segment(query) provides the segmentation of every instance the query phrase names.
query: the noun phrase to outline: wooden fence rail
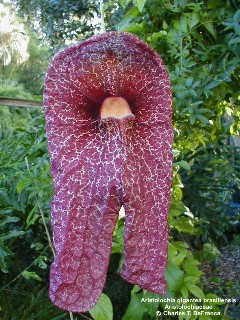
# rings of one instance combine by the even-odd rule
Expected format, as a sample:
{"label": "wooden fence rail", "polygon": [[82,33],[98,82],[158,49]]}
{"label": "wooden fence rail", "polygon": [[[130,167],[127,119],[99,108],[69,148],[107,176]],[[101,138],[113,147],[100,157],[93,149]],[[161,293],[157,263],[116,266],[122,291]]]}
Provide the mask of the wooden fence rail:
{"label": "wooden fence rail", "polygon": [[26,99],[13,98],[0,96],[0,106],[20,107],[37,108],[43,108],[43,101],[30,100]]}

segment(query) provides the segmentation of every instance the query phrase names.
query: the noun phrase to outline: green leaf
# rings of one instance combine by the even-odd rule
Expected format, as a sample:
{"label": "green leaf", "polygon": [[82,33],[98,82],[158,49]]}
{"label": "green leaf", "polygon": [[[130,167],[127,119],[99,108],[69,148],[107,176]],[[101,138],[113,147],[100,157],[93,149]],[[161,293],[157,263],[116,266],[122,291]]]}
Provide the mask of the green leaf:
{"label": "green leaf", "polygon": [[68,319],[66,313],[64,313],[61,315],[50,319],[53,320],[64,320]]}
{"label": "green leaf", "polygon": [[31,249],[35,249],[37,251],[42,250],[44,246],[43,243],[39,242],[35,242],[37,243],[32,243],[30,247]]}
{"label": "green leaf", "polygon": [[232,115],[234,111],[233,109],[227,106],[226,105],[225,109],[228,116],[232,116]]}
{"label": "green leaf", "polygon": [[186,211],[186,209],[182,201],[178,200],[179,199],[172,198],[171,203],[171,205],[169,213],[170,214],[174,216],[178,216],[182,214]]}
{"label": "green leaf", "polygon": [[195,13],[192,13],[188,15],[188,25],[190,29],[190,30],[199,23],[199,15]]}
{"label": "green leaf", "polygon": [[97,303],[89,312],[90,313],[94,320],[112,320],[113,318],[113,309],[111,301],[107,295],[103,293],[102,293]]}
{"label": "green leaf", "polygon": [[[201,315],[199,318],[199,320],[212,320],[212,317],[208,315]],[[222,320],[223,320],[223,319],[222,318]]]}
{"label": "green leaf", "polygon": [[142,12],[146,2],[146,0],[136,0],[136,4],[140,12]]}
{"label": "green leaf", "polygon": [[181,152],[180,151],[176,149],[172,149],[172,153],[174,158],[175,158],[179,156]]}
{"label": "green leaf", "polygon": [[198,269],[197,265],[201,264],[191,256],[190,258],[186,259],[183,263],[183,267],[186,272],[187,272],[186,276],[188,277],[191,276],[196,277],[200,277],[203,273]]}
{"label": "green leaf", "polygon": [[240,35],[240,10],[239,10],[235,13],[233,21],[234,31],[235,29],[236,34]]}
{"label": "green leaf", "polygon": [[185,249],[184,249],[180,252],[179,252],[175,258],[175,265],[179,266],[185,258],[187,254],[187,250]]}
{"label": "green leaf", "polygon": [[188,283],[195,284],[199,279],[199,275],[195,276],[185,276],[184,281],[184,283]]}
{"label": "green leaf", "polygon": [[47,269],[47,263],[46,265],[47,257],[45,256],[38,256],[34,261],[34,265],[36,265],[40,267],[42,269]]}
{"label": "green leaf", "polygon": [[12,252],[5,246],[0,245],[0,267],[2,271],[2,272],[7,273],[8,271],[7,266],[5,262],[5,257],[12,255]]}
{"label": "green leaf", "polygon": [[187,217],[186,217],[180,216],[182,217],[178,217],[172,221],[171,222],[171,226],[178,230],[180,232],[191,234],[195,233],[194,232],[194,225],[191,218]]}
{"label": "green leaf", "polygon": [[218,86],[219,85],[219,81],[213,80],[214,81],[210,81],[205,87],[205,92],[206,92]]}
{"label": "green leaf", "polygon": [[27,271],[26,270],[21,273],[21,274],[25,279],[30,280],[28,279],[33,279],[41,282],[42,281],[40,277],[35,273],[37,272],[33,272]]}
{"label": "green leaf", "polygon": [[[205,300],[205,304],[216,305],[223,305],[226,303],[224,302],[219,301],[219,296],[216,296],[218,295],[211,293],[207,293],[209,294],[206,294],[205,298],[204,302]],[[209,301],[206,300],[210,299],[209,300]]]}
{"label": "green leaf", "polygon": [[2,219],[1,220],[0,225],[1,229],[4,225],[11,223],[18,222],[20,219],[17,217],[12,216],[8,216],[6,217]]}
{"label": "green leaf", "polygon": [[137,285],[135,285],[131,291],[131,296],[135,294],[136,293],[137,293],[142,290],[141,287],[140,287]]}
{"label": "green leaf", "polygon": [[132,33],[138,33],[142,31],[142,25],[140,24],[134,24],[130,23],[125,27],[123,27],[125,28],[121,30],[126,31]]}
{"label": "green leaf", "polygon": [[233,45],[234,44],[240,43],[240,37],[236,37],[232,38],[229,42],[229,45]]}
{"label": "green leaf", "polygon": [[13,230],[11,231],[10,231],[1,235],[0,238],[0,242],[2,242],[9,239],[21,236],[25,234],[25,232],[23,231]]}
{"label": "green leaf", "polygon": [[142,320],[144,314],[147,310],[145,305],[142,301],[143,295],[142,293],[136,293],[131,296],[131,299],[126,311],[122,319],[125,320],[133,320],[131,319],[138,320]]}
{"label": "green leaf", "polygon": [[28,229],[30,225],[33,225],[37,219],[38,219],[40,215],[36,213],[36,211],[38,207],[37,203],[29,213],[27,217],[26,222],[27,224],[26,229]]}
{"label": "green leaf", "polygon": [[[156,315],[156,313],[158,309],[159,303],[160,302],[154,302],[158,300],[154,300],[155,299],[159,299],[159,294],[158,294],[144,290],[143,297],[146,299],[150,299],[150,301],[149,303],[148,301],[144,302],[144,304],[146,307],[148,313],[153,319]],[[153,299],[152,302],[151,299]]]}
{"label": "green leaf", "polygon": [[176,247],[171,243],[169,243],[168,246],[168,258],[171,259],[177,255],[178,251]]}
{"label": "green leaf", "polygon": [[199,287],[194,284],[188,283],[186,283],[186,285],[189,291],[196,297],[203,300],[205,296],[203,292]]}
{"label": "green leaf", "polygon": [[182,287],[184,278],[184,272],[179,268],[173,264],[172,263],[168,263],[165,274],[165,278],[167,282],[167,286],[169,290],[173,292],[176,291],[180,291]]}
{"label": "green leaf", "polygon": [[212,22],[203,22],[203,25],[212,36],[216,39],[217,35],[217,34]]}
{"label": "green leaf", "polygon": [[[197,316],[192,315],[194,314],[188,314],[186,311],[183,316],[181,313],[180,313],[178,317],[176,318],[179,320],[193,320],[197,319]],[[196,305],[193,303],[187,303],[184,305],[189,307],[188,308],[194,307]],[[173,311],[175,311],[174,309]]]}
{"label": "green leaf", "polygon": [[159,32],[154,32],[149,38],[150,41],[155,42],[156,42],[160,39],[166,36],[167,34],[168,33],[164,30],[160,30]]}
{"label": "green leaf", "polygon": [[188,171],[191,169],[191,168],[187,161],[182,160],[177,162],[176,162],[172,165],[176,167],[177,166],[179,166],[184,169]]}
{"label": "green leaf", "polygon": [[16,186],[17,191],[19,194],[29,185],[33,183],[29,180],[22,180],[18,181],[18,182]]}
{"label": "green leaf", "polygon": [[114,231],[112,250],[112,253],[118,253],[122,254],[123,252],[123,248],[124,230],[124,224],[123,219],[119,219],[118,222]]}
{"label": "green leaf", "polygon": [[125,15],[125,17],[115,26],[118,30],[122,30],[123,32],[127,27],[128,29],[129,24],[139,15],[139,11],[136,7],[132,7]]}
{"label": "green leaf", "polygon": [[182,291],[180,291],[184,298],[188,298],[188,290],[186,286],[183,286],[181,290]]}
{"label": "green leaf", "polygon": [[119,243],[118,243],[114,241],[112,243],[112,248],[111,253],[118,253],[122,254],[123,250],[122,244],[121,246]]}
{"label": "green leaf", "polygon": [[[41,190],[38,189],[34,190],[34,191],[30,193],[28,199],[29,197],[29,200],[32,198],[40,195],[40,191]],[[42,193],[41,194],[42,196]]]}
{"label": "green leaf", "polygon": [[175,241],[172,243],[178,250],[182,250],[182,248],[184,248],[188,249],[189,247],[189,245],[185,242],[179,241]]}
{"label": "green leaf", "polygon": [[128,5],[131,0],[120,0],[119,2],[122,7],[126,7]]}
{"label": "green leaf", "polygon": [[191,87],[191,86],[193,82],[193,77],[190,77],[186,79],[186,86],[187,88]]}
{"label": "green leaf", "polygon": [[174,196],[177,200],[181,200],[182,198],[182,192],[181,188],[177,187],[175,187],[173,191]]}
{"label": "green leaf", "polygon": [[209,124],[209,120],[207,118],[200,114],[196,114],[196,119],[200,120],[202,123]]}
{"label": "green leaf", "polygon": [[212,262],[221,254],[219,250],[218,250],[216,246],[210,243],[204,243],[203,245],[203,249],[201,253],[201,259],[203,260],[207,260]]}
{"label": "green leaf", "polygon": [[181,12],[181,9],[179,8],[175,4],[171,4],[166,2],[165,5],[166,9],[170,11],[171,12],[177,13]]}
{"label": "green leaf", "polygon": [[173,244],[169,243],[168,250],[168,259],[170,263],[176,265],[174,266],[179,266],[186,256],[188,251],[184,248],[177,249]]}
{"label": "green leaf", "polygon": [[195,123],[196,119],[196,115],[195,114],[191,114],[193,115],[190,115],[189,120],[190,124],[193,125]]}
{"label": "green leaf", "polygon": [[183,33],[186,33],[188,30],[187,25],[188,27],[188,21],[186,17],[182,16],[181,16],[180,20],[175,20],[173,23],[174,27],[178,30]]}

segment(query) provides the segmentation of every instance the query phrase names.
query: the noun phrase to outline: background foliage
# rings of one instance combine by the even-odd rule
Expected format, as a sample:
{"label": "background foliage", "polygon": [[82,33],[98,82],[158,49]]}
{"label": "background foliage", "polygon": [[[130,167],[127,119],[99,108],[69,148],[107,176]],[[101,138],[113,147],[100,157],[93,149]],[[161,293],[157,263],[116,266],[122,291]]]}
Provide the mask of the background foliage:
{"label": "background foliage", "polygon": [[[219,276],[217,265],[223,265],[227,274],[230,267],[222,264],[221,252],[233,250],[234,255],[239,257],[239,211],[240,165],[239,146],[236,142],[240,127],[240,112],[239,105],[240,5],[237,0],[228,1],[208,0],[199,1],[183,0],[125,0],[113,1],[104,1],[106,26],[108,30],[128,31],[138,35],[160,53],[170,74],[174,99],[174,128],[175,132],[172,203],[169,215],[170,236],[169,241],[169,258],[166,275],[168,291],[166,297],[181,298],[197,298],[232,297],[238,299],[236,304],[212,304],[214,310],[221,311],[221,315],[213,319],[239,319],[239,273],[225,280],[223,271]],[[1,106],[0,111],[0,224],[2,232],[0,238],[0,266],[1,270],[0,307],[0,320],[44,319],[48,320],[69,319],[70,315],[54,307],[49,301],[47,295],[49,269],[53,255],[46,230],[50,230],[49,207],[52,195],[52,188],[43,113],[21,108],[12,108]],[[11,28],[24,33],[27,46],[26,59],[18,60],[19,48],[15,46],[9,30],[0,30],[1,44],[6,50],[0,49],[0,58],[7,55],[8,59],[0,59],[1,81],[0,95],[16,97],[41,99],[44,75],[50,58],[54,52],[70,43],[87,37],[99,30],[99,7],[97,1],[81,1],[20,0],[12,2],[0,1],[5,10],[2,15],[11,14]],[[114,233],[112,254],[104,293],[95,308],[85,315],[73,315],[77,319],[110,319],[139,320],[156,319],[156,310],[164,310],[164,304],[141,302],[142,298],[155,298],[160,296],[126,283],[118,274],[123,255],[124,218],[120,218]],[[167,316],[163,319],[188,319],[211,320],[211,316],[197,316],[181,317]]]}

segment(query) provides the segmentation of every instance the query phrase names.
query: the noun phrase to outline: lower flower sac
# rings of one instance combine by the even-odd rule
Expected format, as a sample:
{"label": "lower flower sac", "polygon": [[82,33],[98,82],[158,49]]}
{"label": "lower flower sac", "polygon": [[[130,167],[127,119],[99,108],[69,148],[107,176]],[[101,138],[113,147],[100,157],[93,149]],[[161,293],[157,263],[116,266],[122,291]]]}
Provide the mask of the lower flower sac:
{"label": "lower flower sac", "polygon": [[124,260],[120,275],[129,282],[156,293],[164,294],[166,289],[164,276],[167,260],[168,231],[167,218],[170,202],[172,171],[172,98],[169,77],[161,59],[154,50],[136,36],[125,32],[108,32],[83,41],[57,53],[49,66],[45,81],[44,98],[46,126],[54,187],[54,195],[51,205],[51,219],[56,257],[51,267],[49,296],[53,303],[60,308],[73,312],[87,312],[95,305],[101,294],[105,283],[112,242],[112,234],[122,205],[125,209],[124,250]]}

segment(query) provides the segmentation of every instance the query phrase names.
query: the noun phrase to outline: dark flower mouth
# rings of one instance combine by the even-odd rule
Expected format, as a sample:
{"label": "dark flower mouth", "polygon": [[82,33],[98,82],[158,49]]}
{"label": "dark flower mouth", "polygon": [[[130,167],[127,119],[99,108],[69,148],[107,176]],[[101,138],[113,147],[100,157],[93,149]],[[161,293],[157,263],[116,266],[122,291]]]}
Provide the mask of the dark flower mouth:
{"label": "dark flower mouth", "polygon": [[44,96],[46,125],[54,186],[54,195],[51,206],[51,219],[56,257],[51,267],[49,295],[54,304],[63,309],[75,312],[89,311],[96,303],[104,287],[111,249],[112,235],[118,216],[118,212],[123,204],[126,214],[124,236],[124,260],[121,272],[123,278],[148,290],[163,294],[166,288],[164,273],[166,267],[168,234],[167,217],[170,201],[172,157],[171,149],[173,136],[171,120],[172,112],[172,99],[169,78],[162,61],[155,51],[137,37],[128,33],[109,32],[89,39],[62,51],[55,56],[49,67],[45,82]]}

